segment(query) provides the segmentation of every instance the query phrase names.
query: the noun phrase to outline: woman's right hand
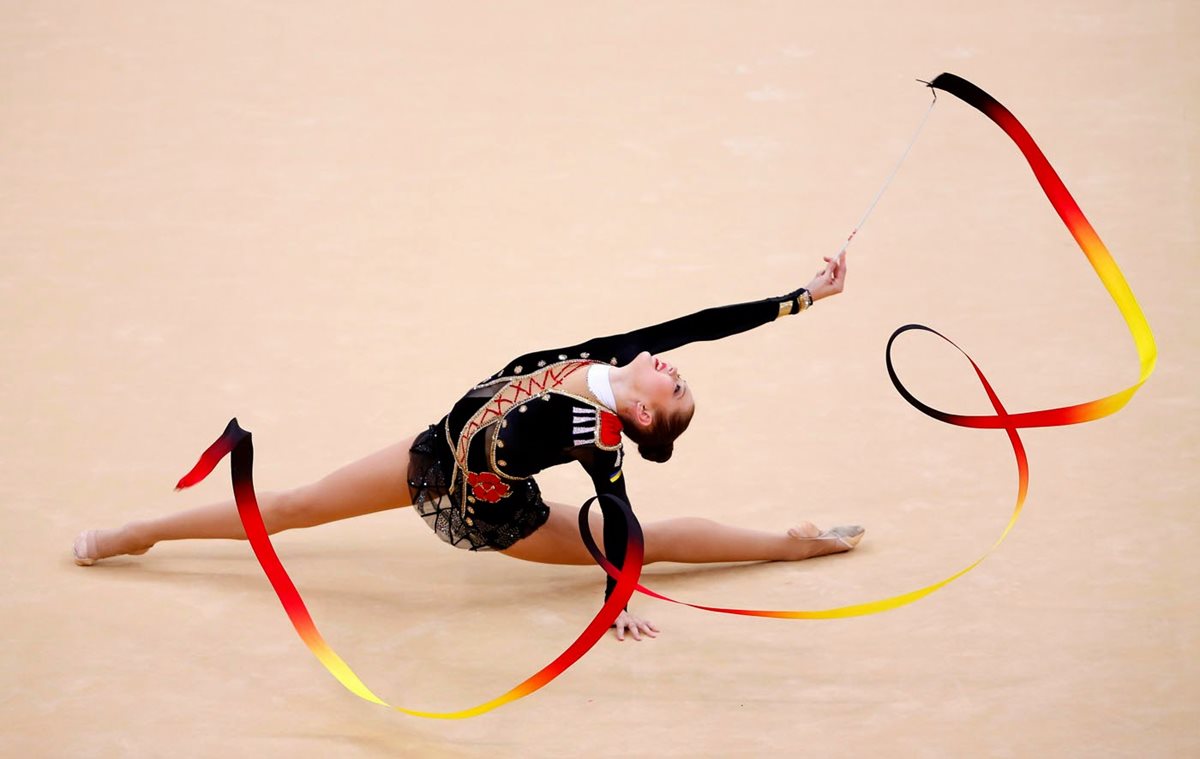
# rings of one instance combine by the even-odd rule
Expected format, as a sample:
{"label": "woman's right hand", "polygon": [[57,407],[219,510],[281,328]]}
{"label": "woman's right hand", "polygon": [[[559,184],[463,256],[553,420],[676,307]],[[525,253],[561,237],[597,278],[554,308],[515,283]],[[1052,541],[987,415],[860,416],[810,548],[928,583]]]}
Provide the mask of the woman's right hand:
{"label": "woman's right hand", "polygon": [[823,298],[840,293],[844,290],[846,270],[845,251],[832,258],[824,256],[825,266],[814,277],[806,287],[814,302]]}

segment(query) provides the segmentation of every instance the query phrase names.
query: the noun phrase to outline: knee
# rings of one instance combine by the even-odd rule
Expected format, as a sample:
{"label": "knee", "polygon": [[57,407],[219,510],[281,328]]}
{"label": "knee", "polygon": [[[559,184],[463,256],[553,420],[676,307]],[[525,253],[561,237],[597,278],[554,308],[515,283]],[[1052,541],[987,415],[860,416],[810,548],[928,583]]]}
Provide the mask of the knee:
{"label": "knee", "polygon": [[316,519],[316,502],[310,485],[274,493],[271,508],[263,512],[265,526],[270,534],[289,529],[309,527],[319,523]]}

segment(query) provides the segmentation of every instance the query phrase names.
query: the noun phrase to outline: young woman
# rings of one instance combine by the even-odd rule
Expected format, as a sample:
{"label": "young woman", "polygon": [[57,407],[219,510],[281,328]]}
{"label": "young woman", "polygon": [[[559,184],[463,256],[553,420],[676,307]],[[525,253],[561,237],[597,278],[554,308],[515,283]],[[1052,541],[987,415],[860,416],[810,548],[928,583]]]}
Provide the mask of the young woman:
{"label": "young woman", "polygon": [[[817,301],[843,291],[846,272],[844,254],[826,262],[807,287],[780,297],[711,309],[628,333],[593,339],[577,345],[522,355],[468,391],[442,419],[421,433],[346,466],[312,484],[286,491],[257,494],[265,526],[270,534],[411,505],[444,541],[467,550],[497,550],[515,558],[554,564],[593,564],[578,532],[576,507],[543,501],[533,475],[551,466],[577,460],[591,478],[597,492],[628,500],[622,468],[624,435],[634,442],[643,458],[663,463],[670,458],[674,441],[687,427],[696,408],[692,388],[672,364],[655,355],[689,343],[723,338],[804,310]],[[724,525],[697,518],[678,518],[644,525],[645,563],[669,561],[690,563],[795,560],[851,550],[863,536],[862,527],[840,527],[823,532],[807,521],[781,535]],[[156,518],[134,521],[116,529],[86,530],[74,540],[75,561],[82,566],[118,554],[142,554],[159,541],[195,538],[246,539],[234,502],[230,500]],[[600,498],[601,515],[593,515],[593,531],[610,561],[619,568],[624,560],[624,528],[620,512],[608,498]],[[625,610],[615,624],[617,638],[657,635],[654,624]],[[609,577],[605,599],[616,584]]]}

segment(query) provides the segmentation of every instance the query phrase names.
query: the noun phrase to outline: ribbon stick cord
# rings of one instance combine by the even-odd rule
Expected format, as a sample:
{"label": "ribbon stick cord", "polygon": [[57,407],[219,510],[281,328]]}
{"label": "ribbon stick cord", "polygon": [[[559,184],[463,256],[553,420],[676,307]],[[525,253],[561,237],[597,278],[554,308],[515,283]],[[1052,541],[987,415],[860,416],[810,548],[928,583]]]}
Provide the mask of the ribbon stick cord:
{"label": "ribbon stick cord", "polygon": [[921,133],[937,101],[936,91],[934,91],[933,98],[913,135],[893,169],[884,182],[860,219],[835,256],[839,256],[846,251],[854,237],[863,227],[884,193],[891,184]]}

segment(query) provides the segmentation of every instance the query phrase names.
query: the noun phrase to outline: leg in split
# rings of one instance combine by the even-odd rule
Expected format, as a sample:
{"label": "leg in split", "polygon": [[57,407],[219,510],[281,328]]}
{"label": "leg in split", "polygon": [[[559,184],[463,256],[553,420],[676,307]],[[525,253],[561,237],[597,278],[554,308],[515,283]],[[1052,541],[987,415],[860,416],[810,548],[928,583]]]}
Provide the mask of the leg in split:
{"label": "leg in split", "polygon": [[[798,560],[851,550],[862,539],[862,527],[839,527],[823,532],[810,522],[804,522],[784,532],[774,533],[721,524],[704,518],[684,517],[643,524],[646,563],[662,562],[705,563],[756,561]],[[551,516],[545,525],[504,552],[508,556],[542,563],[587,565],[595,564],[579,536],[577,507],[549,502]],[[591,533],[603,549],[602,517],[594,512],[590,515]]]}
{"label": "leg in split", "polygon": [[[273,534],[284,530],[308,527],[379,511],[412,505],[407,481],[409,454],[413,439],[409,438],[347,465],[311,484],[289,490],[257,493],[257,499],[268,533]],[[229,500],[128,523],[120,528],[84,531],[75,541],[75,555],[80,564],[120,554],[142,554],[158,541],[200,538],[247,539],[234,502]]]}

